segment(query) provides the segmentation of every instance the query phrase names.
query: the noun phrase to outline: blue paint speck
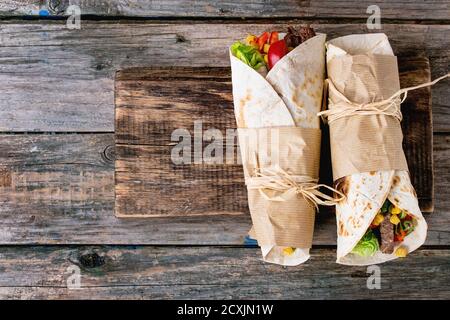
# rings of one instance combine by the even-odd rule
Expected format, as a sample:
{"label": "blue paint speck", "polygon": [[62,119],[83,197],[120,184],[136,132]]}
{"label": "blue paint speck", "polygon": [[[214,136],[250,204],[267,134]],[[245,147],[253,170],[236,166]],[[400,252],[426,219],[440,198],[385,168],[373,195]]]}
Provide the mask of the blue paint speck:
{"label": "blue paint speck", "polygon": [[49,16],[49,11],[44,9],[43,9],[39,11],[39,16],[43,16],[45,17]]}
{"label": "blue paint speck", "polygon": [[254,247],[258,246],[258,243],[256,239],[254,239],[247,235],[244,240],[244,246],[247,247]]}

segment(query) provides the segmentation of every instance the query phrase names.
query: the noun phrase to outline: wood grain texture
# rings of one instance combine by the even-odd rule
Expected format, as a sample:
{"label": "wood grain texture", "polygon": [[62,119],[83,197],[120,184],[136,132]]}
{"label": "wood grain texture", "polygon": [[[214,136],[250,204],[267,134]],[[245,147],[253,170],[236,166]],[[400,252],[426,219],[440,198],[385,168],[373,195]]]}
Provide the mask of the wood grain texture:
{"label": "wood grain texture", "polygon": [[[403,115],[402,130],[404,135],[403,144],[403,149],[407,160],[410,173],[411,181],[416,190],[422,212],[433,212],[434,206],[434,183],[433,160],[433,133],[431,100],[431,88],[427,87],[417,90],[408,92],[408,96],[401,106]],[[429,62],[425,56],[421,55],[415,57],[399,58],[398,60],[401,88],[411,87],[431,81]]]}
{"label": "wood grain texture", "polygon": [[[235,121],[233,113],[229,78],[222,81],[215,80],[213,71],[210,78],[201,78],[198,74],[194,80],[191,75],[196,73],[196,69],[191,69],[191,73],[174,69],[168,80],[160,77],[136,81],[131,81],[126,78],[126,72],[121,72],[116,83],[116,178],[116,216],[122,217],[177,216],[228,214],[238,214],[247,213],[248,209],[242,168],[237,162],[236,137],[232,140],[233,156],[229,164],[219,165],[208,164],[203,161],[204,147],[209,143],[202,141],[206,130],[213,129],[219,130],[224,139],[215,140],[223,146],[226,142],[227,130],[235,130]],[[173,139],[172,135],[175,130],[185,130],[193,149],[186,155],[190,164],[178,165],[172,162],[173,147],[178,144],[179,138]],[[139,76],[145,74],[144,69],[135,69]],[[194,121],[201,121],[200,127],[194,128]],[[179,80],[175,78],[183,74],[187,78]],[[200,144],[200,148],[195,147],[195,138]],[[209,73],[201,69],[200,74]],[[224,156],[227,152],[220,148]],[[220,69],[219,76],[225,72]],[[196,155],[201,158],[196,162]],[[149,71],[154,74],[159,71]]]}
{"label": "wood grain texture", "polygon": [[[69,0],[82,6],[83,16],[81,30],[65,29],[65,18],[58,21],[40,20],[26,21],[22,15],[38,16],[40,9],[47,9],[46,0],[3,0],[0,4],[0,132],[87,132],[79,135],[65,134],[0,135],[0,245],[0,299],[40,299],[102,298],[106,299],[193,298],[346,298],[449,298],[450,199],[450,102],[449,80],[433,87],[435,186],[435,215],[426,215],[429,225],[427,245],[443,247],[435,250],[423,249],[406,259],[382,265],[382,290],[366,290],[366,268],[351,268],[334,265],[335,250],[314,247],[313,257],[306,265],[288,269],[261,263],[259,249],[242,249],[243,238],[251,223],[247,214],[240,215],[179,218],[157,218],[146,224],[139,219],[115,219],[114,214],[114,148],[114,74],[116,70],[131,67],[154,66],[229,67],[226,46],[249,31],[257,33],[275,26],[281,30],[293,18],[305,19],[323,32],[329,32],[329,38],[340,35],[365,32],[366,7],[374,1],[297,1],[291,0],[269,1],[258,0],[234,1],[178,0],[156,1],[133,0],[91,1]],[[380,5],[384,32],[390,36],[396,53],[409,57],[424,49],[430,59],[433,78],[448,72],[450,64],[449,7],[447,0],[419,1],[397,1],[383,0],[374,2]],[[336,229],[333,214],[321,213],[317,222],[314,245],[334,245]],[[66,283],[70,266],[81,267],[81,290],[68,290]],[[156,247],[124,246],[81,246],[82,244],[168,244],[174,246]],[[63,6],[50,10],[51,17],[64,15]],[[189,247],[185,245],[221,245],[234,247]],[[268,24],[269,18],[277,18],[278,24]],[[103,17],[112,21],[91,21]],[[94,132],[110,132],[106,134],[89,134]],[[132,17],[148,17],[152,19],[136,19]]]}
{"label": "wood grain texture", "polygon": [[[450,161],[447,160],[450,159],[450,136],[442,134],[434,135],[434,155],[435,177],[435,212],[437,213],[447,211],[450,206]],[[442,230],[442,227],[440,227],[436,226]]]}
{"label": "wood grain texture", "polygon": [[86,241],[91,232],[88,228],[89,224],[96,221],[99,216],[113,212],[114,190],[113,186],[114,172],[113,157],[111,153],[114,147],[112,136],[101,135],[0,135],[0,171],[9,176],[9,183],[0,185],[0,242],[18,241],[35,242],[43,241],[48,242],[66,241],[63,234],[76,228],[86,231]]}
{"label": "wood grain texture", "polygon": [[[368,273],[366,267],[350,267],[335,264],[335,250],[313,248],[311,258],[306,264],[288,268],[262,262],[259,258],[259,248],[190,247],[78,247],[31,247],[3,247],[0,253],[0,269],[2,273],[0,280],[0,299],[7,299],[271,299],[351,299],[384,298],[403,299],[407,298],[426,299],[450,299],[450,252],[446,250],[420,250],[413,253],[405,260],[397,260],[381,265],[381,290],[367,290]],[[67,289],[67,280],[73,267],[80,267],[81,289]]]}
{"label": "wood grain texture", "polygon": [[[235,40],[250,32],[257,33],[270,29],[283,30],[290,21],[282,24],[250,23],[205,23],[192,21],[174,22],[141,21],[117,23],[113,21],[96,22],[83,20],[81,30],[70,30],[65,28],[65,21],[5,21],[0,24],[0,95],[8,98],[0,100],[0,131],[7,132],[35,131],[114,132],[114,109],[113,77],[116,70],[132,67],[153,66],[187,66],[191,67],[218,66],[229,67],[229,61],[226,48]],[[429,58],[433,78],[448,72],[450,63],[450,38],[443,35],[450,33],[450,25],[409,25],[383,24],[383,31],[389,36],[396,53],[401,56],[413,55],[424,50]],[[450,79],[433,86],[434,131],[439,132],[450,132],[450,91],[448,87]],[[328,33],[328,38],[354,33],[368,32],[365,24],[318,24],[313,22],[312,26],[321,32]],[[294,23],[307,22],[298,20]]]}
{"label": "wood grain texture", "polygon": [[[151,244],[190,245],[241,245],[250,227],[250,217],[246,214],[225,216],[153,218],[150,222],[139,219],[118,219],[114,217],[114,170],[112,162],[115,153],[109,147],[115,143],[113,134],[50,135],[45,133],[32,135],[0,135],[0,180],[2,184],[0,190],[0,244]],[[426,245],[450,245],[450,157],[450,135],[440,134],[434,136],[434,149],[436,202],[434,214],[425,216],[429,225]],[[336,245],[336,228],[334,214],[327,212],[319,212],[314,237],[314,245]],[[106,155],[107,161],[103,154],[106,149]]]}
{"label": "wood grain texture", "polygon": [[0,135],[0,237],[0,243],[111,243],[115,244],[142,243],[195,243],[199,244],[242,243],[249,226],[249,218],[229,219],[219,216],[213,219],[181,219],[177,221],[162,220],[147,224],[137,220],[120,221],[114,217],[114,138],[112,134],[90,134],[76,135],[72,134],[40,135]]}
{"label": "wood grain texture", "polygon": [[[376,4],[380,7],[382,19],[415,20],[448,20],[450,15],[450,6],[447,0],[435,0],[431,3],[418,0],[400,1],[378,1],[366,0],[358,1],[352,0],[344,2],[335,0],[312,1],[304,0],[279,0],[275,1],[253,0],[240,1],[198,0],[167,0],[159,1],[137,0],[113,0],[93,1],[71,0],[70,4],[78,5],[84,15],[112,16],[141,17],[171,17],[228,18],[339,18],[358,18],[367,19],[369,15],[366,11],[368,6]],[[51,16],[66,15],[64,11],[69,4],[68,0],[60,1],[61,5],[54,7],[47,6],[47,1],[31,0],[3,0],[0,6],[0,16],[39,15],[39,10],[48,10]]]}
{"label": "wood grain texture", "polygon": [[[123,217],[188,216],[193,215],[236,214],[249,212],[242,169],[237,160],[236,136],[230,78],[224,78],[228,69],[187,68],[153,69],[134,68],[117,73],[115,98],[116,136],[116,216]],[[417,193],[422,212],[433,212],[433,157],[430,88],[411,92],[403,106],[404,119],[402,123],[404,135],[404,148],[413,184]],[[416,85],[430,81],[428,59],[423,56],[415,57],[399,57],[401,83],[403,87]],[[219,131],[214,142],[220,144],[216,151],[223,155],[222,164],[209,164],[205,154],[209,142],[202,137],[211,129]],[[175,145],[188,137],[189,153],[182,156],[190,163],[176,164],[173,158]],[[172,137],[176,130],[186,130],[186,138]],[[321,172],[330,172],[329,168],[322,168]],[[233,154],[228,157],[227,147]],[[235,135],[230,138],[230,130]]]}

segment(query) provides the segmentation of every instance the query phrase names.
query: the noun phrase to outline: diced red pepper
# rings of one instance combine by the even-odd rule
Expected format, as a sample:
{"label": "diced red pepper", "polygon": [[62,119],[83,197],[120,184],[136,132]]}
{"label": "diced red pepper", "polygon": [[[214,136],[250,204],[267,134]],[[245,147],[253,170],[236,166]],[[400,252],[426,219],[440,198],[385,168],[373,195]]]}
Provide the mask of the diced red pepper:
{"label": "diced red pepper", "polygon": [[269,38],[269,34],[268,32],[264,32],[259,38],[258,36],[258,43],[259,49],[262,53],[263,49],[265,43],[266,44]]}
{"label": "diced red pepper", "polygon": [[395,234],[394,239],[394,241],[398,241],[399,242],[403,241],[406,235],[406,232],[402,230],[401,229],[400,234]]}
{"label": "diced red pepper", "polygon": [[412,216],[407,214],[405,218],[401,220],[405,220],[410,221],[413,219]]}
{"label": "diced red pepper", "polygon": [[274,32],[271,32],[269,39],[269,44],[272,44],[278,41],[279,41],[279,35],[277,31],[272,31]]}
{"label": "diced red pepper", "polygon": [[269,69],[271,69],[283,56],[287,54],[288,50],[285,42],[284,39],[283,39],[271,44],[271,45],[268,52],[268,61]]}

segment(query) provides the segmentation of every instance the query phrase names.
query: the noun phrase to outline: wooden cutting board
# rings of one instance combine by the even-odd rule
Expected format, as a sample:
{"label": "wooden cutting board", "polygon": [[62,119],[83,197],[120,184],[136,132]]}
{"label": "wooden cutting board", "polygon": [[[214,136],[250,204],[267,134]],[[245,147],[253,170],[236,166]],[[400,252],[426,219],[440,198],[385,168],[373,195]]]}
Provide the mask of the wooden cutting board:
{"label": "wooden cutting board", "polygon": [[[229,68],[134,68],[120,71],[116,74],[115,91],[115,137],[116,159],[115,166],[116,192],[115,211],[117,217],[145,217],[241,214],[248,212],[246,193],[241,165],[236,164],[237,150],[236,143],[228,152],[233,152],[235,161],[225,164],[211,164],[201,157],[210,142],[197,143],[194,138],[210,133],[209,129],[217,129],[223,135],[223,142],[218,137],[216,142],[223,143],[227,136],[227,130],[236,128],[232,100],[230,72]],[[403,115],[404,147],[413,182],[418,195],[421,209],[425,212],[433,211],[433,175],[431,97],[429,88],[425,88],[410,93],[402,106]],[[399,57],[401,87],[419,84],[430,80],[429,60],[423,56]],[[327,139],[328,131],[325,127],[321,167],[321,181],[331,184],[331,173]],[[175,134],[183,136],[186,145],[191,144],[191,151],[183,154],[192,163],[174,164],[171,155],[180,140]]]}

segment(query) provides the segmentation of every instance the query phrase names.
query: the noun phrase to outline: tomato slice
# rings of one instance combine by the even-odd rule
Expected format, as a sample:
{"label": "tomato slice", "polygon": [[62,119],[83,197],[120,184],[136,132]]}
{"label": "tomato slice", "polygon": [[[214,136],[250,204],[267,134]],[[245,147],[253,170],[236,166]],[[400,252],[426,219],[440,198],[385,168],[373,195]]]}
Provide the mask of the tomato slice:
{"label": "tomato slice", "polygon": [[262,51],[263,51],[264,44],[266,44],[268,39],[269,39],[269,34],[268,32],[264,32],[259,38],[258,36],[258,42],[259,50]]}
{"label": "tomato slice", "polygon": [[269,69],[271,69],[281,58],[287,54],[288,50],[285,42],[283,38],[282,40],[277,41],[272,44],[271,45],[268,52],[268,61]]}
{"label": "tomato slice", "polygon": [[269,39],[269,44],[272,44],[279,40],[279,36],[278,32],[274,31],[272,32],[271,33]]}

